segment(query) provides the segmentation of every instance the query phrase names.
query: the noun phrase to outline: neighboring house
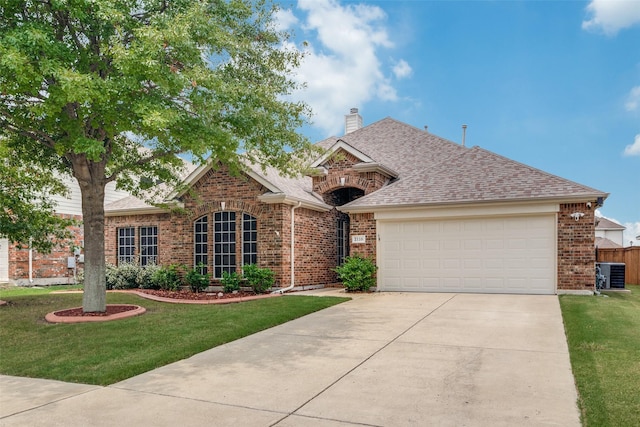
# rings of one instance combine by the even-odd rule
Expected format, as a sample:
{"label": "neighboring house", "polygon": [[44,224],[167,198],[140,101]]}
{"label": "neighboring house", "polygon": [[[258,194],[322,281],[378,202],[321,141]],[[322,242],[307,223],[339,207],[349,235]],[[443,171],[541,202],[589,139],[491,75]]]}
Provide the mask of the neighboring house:
{"label": "neighboring house", "polygon": [[[9,244],[8,239],[0,239],[0,282],[8,282],[20,285],[41,285],[74,283],[74,269],[68,266],[68,257],[74,257],[74,248],[79,248],[82,255],[84,243],[82,222],[82,207],[80,189],[75,179],[68,177],[63,180],[69,190],[68,197],[58,196],[52,197],[56,203],[56,213],[67,218],[72,218],[78,220],[78,225],[71,228],[73,235],[72,240],[61,242],[50,254],[44,254],[28,248],[19,249],[14,245]],[[106,188],[105,195],[105,205],[128,195],[128,193],[116,190],[114,183],[109,183]],[[82,270],[82,256],[78,256],[77,269]]]}
{"label": "neighboring house", "polygon": [[242,266],[253,263],[273,269],[279,287],[328,285],[338,282],[333,270],[349,253],[372,257],[378,265],[377,284],[381,291],[468,292],[547,294],[567,292],[586,293],[593,291],[595,268],[595,210],[608,194],[513,161],[478,147],[464,147],[388,117],[365,127],[356,108],[346,118],[347,134],[318,142],[326,154],[310,162],[313,172],[308,177],[288,178],[271,169],[251,167],[241,176],[231,176],[225,166],[214,162],[197,168],[185,181],[193,191],[175,194],[175,201],[185,207],[182,213],[167,212],[131,197],[106,205],[106,249],[108,262],[134,261],[193,266],[204,263],[216,284],[224,271],[241,272]]}
{"label": "neighboring house", "polygon": [[614,221],[601,217],[596,216],[595,222],[596,220],[595,235],[596,238],[595,243],[596,247],[601,248],[622,248],[624,244],[623,239],[623,234],[626,227],[623,226]]}

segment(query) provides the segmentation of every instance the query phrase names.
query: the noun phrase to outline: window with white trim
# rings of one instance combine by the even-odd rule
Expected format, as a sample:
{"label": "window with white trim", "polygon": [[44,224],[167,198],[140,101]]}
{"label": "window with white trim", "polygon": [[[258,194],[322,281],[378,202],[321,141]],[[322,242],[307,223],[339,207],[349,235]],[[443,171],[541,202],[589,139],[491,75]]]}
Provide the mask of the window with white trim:
{"label": "window with white trim", "polygon": [[139,237],[140,259],[140,266],[146,266],[152,264],[157,264],[158,248],[158,227],[156,226],[139,227]]}

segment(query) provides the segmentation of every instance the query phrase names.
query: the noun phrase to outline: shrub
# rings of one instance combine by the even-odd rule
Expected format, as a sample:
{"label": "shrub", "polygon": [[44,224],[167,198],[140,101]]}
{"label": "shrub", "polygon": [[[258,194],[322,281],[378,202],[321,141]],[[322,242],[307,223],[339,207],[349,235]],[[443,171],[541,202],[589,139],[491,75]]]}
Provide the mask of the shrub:
{"label": "shrub", "polygon": [[230,293],[236,291],[240,289],[240,284],[242,279],[235,271],[230,273],[226,271],[222,271],[222,277],[220,281],[223,287],[223,293]]}
{"label": "shrub", "polygon": [[206,273],[207,274],[203,273],[205,266],[201,263],[194,268],[188,271],[185,276],[185,281],[190,287],[193,292],[197,293],[203,290],[209,286],[210,278],[210,274]]}
{"label": "shrub", "polygon": [[267,268],[260,268],[254,264],[244,266],[244,277],[252,288],[255,293],[263,293],[273,286],[275,280],[273,271]]}
{"label": "shrub", "polygon": [[340,279],[344,285],[347,291],[368,291],[370,287],[374,285],[376,281],[374,274],[378,268],[371,259],[362,257],[358,255],[351,256],[346,257],[344,263],[334,269]]}
{"label": "shrub", "polygon": [[173,291],[178,290],[181,285],[181,282],[176,265],[171,265],[167,266],[160,266],[152,275],[152,280],[155,286],[158,286],[159,289]]}
{"label": "shrub", "polygon": [[155,264],[149,264],[144,267],[140,269],[136,278],[136,282],[139,288],[146,289],[159,289],[159,286],[154,282],[153,277],[155,273],[160,267]]}
{"label": "shrub", "polygon": [[141,268],[136,263],[122,263],[117,266],[108,264],[106,270],[106,285],[107,289],[132,289],[138,287],[137,281],[137,277]]}

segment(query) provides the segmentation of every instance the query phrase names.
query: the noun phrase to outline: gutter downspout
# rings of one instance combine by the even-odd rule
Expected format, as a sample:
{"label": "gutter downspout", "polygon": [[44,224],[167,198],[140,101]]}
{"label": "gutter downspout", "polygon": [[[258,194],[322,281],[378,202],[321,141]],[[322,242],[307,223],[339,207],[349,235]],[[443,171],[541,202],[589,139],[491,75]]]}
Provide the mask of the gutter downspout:
{"label": "gutter downspout", "polygon": [[33,282],[33,253],[32,242],[32,238],[29,238],[29,243],[28,264],[28,279],[30,284],[34,283]]}
{"label": "gutter downspout", "polygon": [[301,206],[300,200],[296,205],[291,207],[291,231],[290,235],[291,237],[290,241],[291,253],[291,263],[290,267],[291,273],[290,285],[286,288],[277,290],[272,292],[272,294],[279,293],[281,294],[294,288],[295,282],[295,234],[294,215],[294,211]]}

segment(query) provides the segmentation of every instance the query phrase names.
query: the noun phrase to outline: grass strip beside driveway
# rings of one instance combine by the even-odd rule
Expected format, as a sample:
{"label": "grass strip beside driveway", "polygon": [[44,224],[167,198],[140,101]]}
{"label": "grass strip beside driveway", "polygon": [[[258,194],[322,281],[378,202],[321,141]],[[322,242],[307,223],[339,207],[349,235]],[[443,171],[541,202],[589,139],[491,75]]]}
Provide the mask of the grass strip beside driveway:
{"label": "grass strip beside driveway", "polygon": [[583,426],[640,426],[640,286],[626,285],[632,293],[606,293],[607,297],[597,296],[590,297],[565,295],[560,297],[560,301],[568,342],[572,367],[579,395],[579,404]]}
{"label": "grass strip beside driveway", "polygon": [[348,298],[303,296],[289,296],[223,305],[170,304],[146,300],[134,295],[120,294],[107,294],[108,304],[135,304],[144,306],[148,311],[142,316],[109,322],[69,324],[48,324],[43,317],[49,312],[82,305],[82,294],[56,294],[9,296],[0,292],[0,298],[10,303],[0,308],[0,374],[51,379],[89,384],[108,385],[190,356],[203,351],[348,300]]}

